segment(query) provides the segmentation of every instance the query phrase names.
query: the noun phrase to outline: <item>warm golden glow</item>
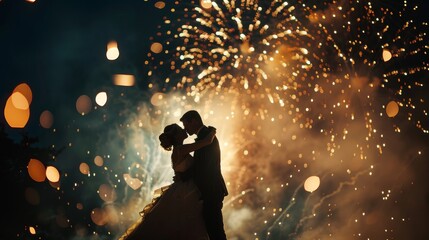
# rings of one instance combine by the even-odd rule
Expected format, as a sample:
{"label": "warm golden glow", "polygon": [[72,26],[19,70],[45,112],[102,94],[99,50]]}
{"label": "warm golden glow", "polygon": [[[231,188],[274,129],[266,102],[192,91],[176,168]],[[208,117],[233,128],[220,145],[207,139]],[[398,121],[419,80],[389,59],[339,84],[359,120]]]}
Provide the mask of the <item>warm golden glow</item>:
{"label": "warm golden glow", "polygon": [[[77,95],[76,109],[83,117],[75,113],[68,123],[59,123],[58,114],[67,109],[55,109],[55,130],[42,132],[62,141],[51,144],[57,148],[69,142],[68,154],[58,159],[47,159],[47,163],[74,165],[72,169],[65,169],[62,175],[55,169],[46,168],[46,176],[68,210],[78,211],[85,219],[91,210],[92,223],[68,220],[76,238],[104,234],[114,237],[118,229],[122,229],[152,198],[154,192],[159,195],[159,188],[172,182],[171,155],[159,146],[159,135],[166,124],[177,122],[184,112],[192,108],[200,111],[205,123],[216,127],[222,155],[222,171],[230,194],[225,198],[223,210],[226,230],[231,238],[250,239],[299,239],[328,238],[335,239],[393,237],[406,228],[411,214],[391,206],[401,206],[401,199],[407,199],[407,183],[417,189],[422,186],[411,172],[425,156],[425,145],[401,140],[404,133],[414,125],[428,133],[428,114],[426,90],[428,39],[423,22],[407,22],[410,13],[401,11],[401,1],[390,4],[367,1],[277,1],[167,1],[157,0],[148,4],[155,18],[165,13],[141,47],[134,50],[133,56],[123,55],[120,60],[103,65],[101,78],[108,74],[108,82],[93,83],[82,89],[92,95]],[[19,91],[11,99],[14,109],[32,109],[26,94]],[[115,61],[120,55],[117,41],[107,44],[106,58]],[[46,111],[40,115],[40,125],[45,128],[52,128],[52,112]],[[56,208],[51,219],[57,218],[60,226],[66,226],[64,209]],[[27,201],[33,205],[39,204],[38,193],[29,190]],[[123,219],[114,225],[116,213]],[[377,223],[377,227],[369,228],[368,221]],[[195,136],[189,136],[184,142],[193,142]],[[406,183],[400,189],[393,183]],[[138,56],[139,63],[128,62]],[[416,162],[411,170],[408,160]],[[54,173],[57,183],[52,183]]]}

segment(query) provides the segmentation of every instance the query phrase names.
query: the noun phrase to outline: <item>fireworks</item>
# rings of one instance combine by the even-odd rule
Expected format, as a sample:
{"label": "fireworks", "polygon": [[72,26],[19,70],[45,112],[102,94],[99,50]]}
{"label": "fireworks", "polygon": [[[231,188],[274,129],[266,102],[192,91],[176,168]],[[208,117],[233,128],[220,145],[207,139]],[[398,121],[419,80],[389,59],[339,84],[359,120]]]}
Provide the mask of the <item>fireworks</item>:
{"label": "fireworks", "polygon": [[[60,199],[67,202],[56,214],[60,220],[59,226],[72,229],[77,237],[85,236],[88,227],[99,235],[117,236],[138,217],[141,210],[151,199],[154,190],[171,182],[172,172],[169,154],[159,146],[158,137],[165,125],[179,121],[180,116],[189,109],[198,109],[206,124],[216,126],[222,153],[222,168],[230,194],[224,201],[224,219],[226,232],[230,239],[400,239],[404,236],[410,237],[415,220],[400,207],[408,188],[416,181],[410,166],[426,154],[423,144],[404,131],[425,136],[429,130],[427,97],[428,51],[427,23],[412,20],[419,8],[407,2],[372,1],[283,1],[231,0],[213,1],[157,1],[151,8],[155,11],[167,11],[151,41],[142,72],[146,73],[142,90],[135,87],[143,85],[135,72],[116,72],[112,74],[113,86],[100,88],[96,96],[81,93],[74,106],[70,107],[74,115],[55,116],[56,122],[62,122],[61,117],[73,120],[60,126],[53,124],[54,111],[45,111],[39,120],[44,128],[52,130],[52,147],[67,146],[55,161],[61,174],[61,180],[55,185]],[[118,58],[126,58],[127,51],[119,51],[125,44],[109,39],[105,58],[113,64]],[[41,226],[27,226],[31,235],[41,232]],[[425,206],[419,201],[417,207]],[[94,97],[97,105],[91,104]]]}
{"label": "fireworks", "polygon": [[[410,17],[415,9],[404,4],[393,4],[351,1],[322,3],[307,6],[299,1],[295,4],[279,1],[224,1],[219,3],[208,1],[205,9],[197,3],[189,5],[178,3],[179,12],[184,13],[184,17],[177,16],[177,23],[171,23],[174,15],[164,21],[178,29],[166,30],[169,34],[159,33],[163,39],[169,35],[174,35],[165,43],[169,48],[165,51],[172,61],[162,62],[173,73],[168,77],[166,84],[184,88],[197,100],[206,92],[227,91],[257,95],[256,99],[264,98],[285,108],[296,118],[303,117],[309,111],[315,117],[328,118],[325,113],[336,106],[348,119],[369,113],[368,119],[378,118],[375,114],[384,114],[378,106],[363,106],[367,109],[371,107],[372,112],[359,113],[359,105],[370,104],[377,100],[374,93],[384,92],[389,99],[385,100],[385,104],[392,100],[411,112],[407,113],[417,127],[427,132],[424,122],[426,111],[423,98],[409,96],[424,85],[419,74],[427,71],[428,64],[426,60],[427,24],[414,22]],[[327,102],[326,97],[337,96],[336,101]],[[412,114],[416,108],[424,112]],[[312,123],[307,122],[307,126],[311,127]]]}
{"label": "fireworks", "polygon": [[[235,134],[224,139],[229,145],[224,148],[227,173],[238,174],[230,186],[235,194],[245,191],[250,193],[228,206],[226,214],[231,219],[243,209],[252,209],[243,216],[261,218],[260,225],[247,228],[230,228],[238,236],[279,238],[303,233],[308,220],[315,217],[326,199],[349,196],[348,192],[341,191],[344,185],[355,185],[358,177],[364,178],[361,182],[370,182],[375,163],[392,140],[392,133],[413,125],[423,133],[427,133],[428,127],[426,96],[422,93],[428,90],[424,82],[428,72],[427,49],[427,23],[414,21],[412,17],[418,7],[403,3],[356,1],[303,2],[269,1],[203,1],[188,4],[177,2],[172,15],[166,17],[158,35],[165,43],[163,53],[149,54],[151,64],[162,63],[149,70],[149,77],[158,70],[171,72],[166,78],[164,90],[182,89],[195,104],[216,113],[209,116],[214,122],[221,122],[223,116],[235,126],[227,131]],[[306,205],[298,204],[301,212],[289,212],[296,202],[296,192],[306,177],[314,173],[327,175],[320,185],[327,187],[329,182],[342,187],[323,190],[328,197],[301,197]],[[221,117],[214,105],[232,108]],[[159,77],[150,85],[156,89],[162,89]],[[273,209],[272,218],[270,212],[256,210],[261,207]],[[330,218],[318,217],[316,221],[324,223]],[[362,197],[362,204],[373,200]],[[319,206],[309,212],[311,204]],[[329,181],[329,174],[337,176]]]}

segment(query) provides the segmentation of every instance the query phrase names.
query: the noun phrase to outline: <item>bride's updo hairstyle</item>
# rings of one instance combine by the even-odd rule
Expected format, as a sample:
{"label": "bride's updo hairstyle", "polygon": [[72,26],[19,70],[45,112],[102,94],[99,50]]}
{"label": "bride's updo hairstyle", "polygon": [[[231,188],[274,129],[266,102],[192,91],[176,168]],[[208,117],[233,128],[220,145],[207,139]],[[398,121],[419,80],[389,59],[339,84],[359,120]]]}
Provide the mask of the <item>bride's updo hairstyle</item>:
{"label": "bride's updo hairstyle", "polygon": [[178,124],[170,124],[165,127],[163,131],[164,132],[159,135],[160,144],[164,149],[168,151],[172,150],[172,146],[174,145],[176,140],[175,135],[176,137],[177,132],[180,127]]}

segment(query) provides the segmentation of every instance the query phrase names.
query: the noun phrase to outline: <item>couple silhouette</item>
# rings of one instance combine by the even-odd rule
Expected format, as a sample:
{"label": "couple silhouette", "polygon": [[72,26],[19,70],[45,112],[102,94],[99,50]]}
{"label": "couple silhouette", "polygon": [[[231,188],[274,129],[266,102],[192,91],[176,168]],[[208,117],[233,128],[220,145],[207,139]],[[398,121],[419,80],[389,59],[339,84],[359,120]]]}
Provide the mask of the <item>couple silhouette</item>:
{"label": "couple silhouette", "polygon": [[[152,199],[152,202],[145,206],[141,213],[142,217],[121,236],[119,240],[226,240],[226,235],[224,230],[222,210],[224,198],[228,193],[221,171],[221,155],[219,143],[216,137],[216,128],[204,125],[200,114],[194,110],[190,110],[179,119],[183,123],[184,129],[177,124],[167,125],[159,136],[160,144],[165,150],[172,151],[171,155],[172,167],[174,171],[173,183],[159,189],[160,195]],[[198,135],[194,143],[184,144],[184,141],[189,135]]]}

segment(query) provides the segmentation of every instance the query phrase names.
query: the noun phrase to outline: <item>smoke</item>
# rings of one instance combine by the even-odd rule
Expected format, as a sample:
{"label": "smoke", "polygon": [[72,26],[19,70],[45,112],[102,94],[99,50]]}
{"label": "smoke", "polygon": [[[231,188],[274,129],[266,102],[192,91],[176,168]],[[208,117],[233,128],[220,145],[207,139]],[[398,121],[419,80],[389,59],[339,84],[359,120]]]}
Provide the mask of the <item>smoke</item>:
{"label": "smoke", "polygon": [[[179,92],[156,93],[156,98],[149,101],[130,98],[113,98],[106,110],[105,124],[96,129],[98,139],[90,155],[101,155],[105,160],[102,173],[95,181],[87,182],[87,187],[96,188],[103,182],[108,182],[115,190],[118,197],[114,202],[104,202],[106,228],[118,237],[140,217],[139,212],[153,199],[155,190],[171,183],[173,174],[170,161],[170,153],[159,147],[158,136],[166,125],[173,123],[181,124],[179,118],[186,110],[195,109],[200,112],[206,125],[216,126],[222,154],[222,170],[230,194],[225,199],[223,208],[225,229],[230,239],[309,239],[333,237],[343,239],[358,236],[376,238],[409,234],[408,226],[417,220],[407,217],[407,206],[414,205],[423,210],[427,210],[424,198],[417,201],[401,200],[405,193],[414,194],[415,189],[404,190],[416,177],[411,166],[421,158],[417,153],[420,147],[411,140],[406,142],[400,141],[400,135],[391,131],[391,127],[379,121],[370,126],[383,134],[368,137],[366,118],[344,119],[344,112],[338,111],[318,126],[316,118],[312,127],[306,127],[284,109],[266,99],[258,99],[233,93],[212,93],[200,97],[197,102],[193,96],[184,96]],[[310,193],[303,188],[304,181],[311,176],[320,176],[321,183],[318,189]],[[142,183],[136,191],[125,183],[124,174],[128,174]],[[391,235],[378,229],[391,229]],[[185,141],[193,142],[193,135]],[[87,118],[84,123],[93,126]],[[381,154],[379,144],[384,146]]]}

